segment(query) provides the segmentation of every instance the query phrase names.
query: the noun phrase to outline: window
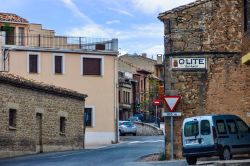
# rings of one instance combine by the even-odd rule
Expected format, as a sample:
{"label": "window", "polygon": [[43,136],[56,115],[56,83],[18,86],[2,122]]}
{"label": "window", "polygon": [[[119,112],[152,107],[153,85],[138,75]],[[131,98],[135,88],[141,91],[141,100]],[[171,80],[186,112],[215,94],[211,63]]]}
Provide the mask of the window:
{"label": "window", "polygon": [[127,92],[123,91],[123,103],[126,103],[126,93]]}
{"label": "window", "polygon": [[91,75],[102,76],[103,74],[103,68],[104,64],[103,59],[102,57],[84,56],[82,56],[82,75]]}
{"label": "window", "polygon": [[9,126],[15,128],[16,128],[16,110],[14,109],[9,109]]}
{"label": "window", "polygon": [[92,107],[85,107],[84,112],[85,119],[85,123],[86,127],[94,127],[94,108]]}
{"label": "window", "polygon": [[18,36],[18,45],[24,46],[24,35],[25,31],[24,33],[24,27],[19,27],[18,30],[19,31]]}
{"label": "window", "polygon": [[248,24],[249,19],[248,15],[250,14],[248,7],[249,3],[248,5],[248,0],[244,0],[244,5],[243,3],[244,7],[244,31],[247,31],[248,30],[249,22]]}
{"label": "window", "polygon": [[210,126],[210,122],[207,120],[202,120],[201,123],[201,134],[204,135],[209,135],[211,132]]}
{"label": "window", "polygon": [[64,134],[65,133],[66,119],[65,117],[60,117],[60,134]]}
{"label": "window", "polygon": [[54,73],[57,74],[63,74],[64,72],[64,56],[62,55],[54,55],[54,60],[53,58],[54,64]]}
{"label": "window", "polygon": [[28,59],[28,66],[29,64],[28,69],[29,73],[39,73],[39,55],[37,54],[29,54]]}
{"label": "window", "polygon": [[219,134],[227,134],[227,133],[224,121],[222,120],[217,120],[216,123],[217,129]]}
{"label": "window", "polygon": [[237,132],[236,124],[235,123],[233,119],[230,119],[226,120],[226,121],[229,133],[232,134],[236,134]]}
{"label": "window", "polygon": [[248,133],[249,132],[249,128],[246,124],[245,122],[240,119],[237,119],[236,122],[239,132],[244,133]]}
{"label": "window", "polygon": [[184,130],[184,135],[187,137],[193,136],[197,136],[199,133],[198,122],[196,121],[192,121],[185,123]]}

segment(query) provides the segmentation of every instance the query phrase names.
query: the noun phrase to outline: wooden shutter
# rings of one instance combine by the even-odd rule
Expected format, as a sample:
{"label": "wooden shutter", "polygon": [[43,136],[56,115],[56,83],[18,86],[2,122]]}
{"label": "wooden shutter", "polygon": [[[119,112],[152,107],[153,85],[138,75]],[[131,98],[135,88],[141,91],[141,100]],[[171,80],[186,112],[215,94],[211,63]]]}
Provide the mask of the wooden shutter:
{"label": "wooden shutter", "polygon": [[96,44],[96,50],[105,50],[105,44]]}
{"label": "wooden shutter", "polygon": [[55,56],[55,73],[59,74],[62,73],[62,56]]}
{"label": "wooden shutter", "polygon": [[99,58],[83,58],[83,75],[101,75],[101,59]]}
{"label": "wooden shutter", "polygon": [[38,55],[32,54],[30,54],[29,57],[29,72],[32,73],[38,73]]}

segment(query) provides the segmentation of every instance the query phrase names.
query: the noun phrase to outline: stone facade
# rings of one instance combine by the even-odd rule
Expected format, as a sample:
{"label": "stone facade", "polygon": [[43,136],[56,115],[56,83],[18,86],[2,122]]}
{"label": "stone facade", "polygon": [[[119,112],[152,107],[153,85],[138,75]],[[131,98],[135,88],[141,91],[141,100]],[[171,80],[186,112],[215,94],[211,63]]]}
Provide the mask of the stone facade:
{"label": "stone facade", "polygon": [[[40,84],[13,75],[0,73],[0,140],[1,144],[0,149],[0,158],[42,152],[56,151],[80,149],[84,147],[84,129],[83,118],[84,106],[86,95],[81,94],[76,92],[44,84]],[[15,126],[10,126],[10,109],[16,110],[15,121]],[[64,117],[66,120],[64,128],[66,132],[60,132],[60,117]]]}
{"label": "stone facade", "polygon": [[[175,156],[181,157],[181,131],[180,127],[184,118],[192,116],[210,114],[235,114],[241,117],[248,123],[250,123],[250,117],[248,117],[250,110],[250,85],[250,79],[249,66],[241,64],[243,29],[242,21],[243,17],[243,1],[239,0],[199,0],[195,2],[160,14],[159,19],[164,22],[165,33],[166,71],[165,94],[170,95],[181,95],[182,97],[177,109],[183,113],[183,117],[175,118],[174,126],[175,136]],[[170,57],[180,57],[184,58],[193,57],[203,57],[207,59],[207,66],[206,70],[172,70],[170,64]],[[170,141],[170,135],[169,124],[167,118],[167,123],[166,132]]]}

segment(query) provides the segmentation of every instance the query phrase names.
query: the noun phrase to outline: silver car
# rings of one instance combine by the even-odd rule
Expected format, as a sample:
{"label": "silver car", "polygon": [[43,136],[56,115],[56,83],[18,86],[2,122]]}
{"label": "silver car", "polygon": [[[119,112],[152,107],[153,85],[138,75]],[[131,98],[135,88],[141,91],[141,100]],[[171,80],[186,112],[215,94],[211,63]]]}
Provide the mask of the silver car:
{"label": "silver car", "polygon": [[122,136],[126,134],[133,134],[133,136],[136,136],[136,133],[137,129],[133,122],[129,121],[119,121],[119,130],[120,136]]}

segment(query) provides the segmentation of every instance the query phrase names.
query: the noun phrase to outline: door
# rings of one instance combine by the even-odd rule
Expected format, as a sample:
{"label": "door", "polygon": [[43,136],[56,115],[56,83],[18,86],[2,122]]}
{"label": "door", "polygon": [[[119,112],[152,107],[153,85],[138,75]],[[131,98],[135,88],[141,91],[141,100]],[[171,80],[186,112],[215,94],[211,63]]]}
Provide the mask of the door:
{"label": "door", "polygon": [[239,153],[240,149],[239,146],[236,146],[240,144],[240,139],[238,139],[238,130],[236,126],[235,120],[233,119],[226,119],[226,123],[228,130],[229,134],[229,138],[231,143],[229,146],[231,147],[231,153],[235,154]]}
{"label": "door", "polygon": [[246,123],[242,120],[240,119],[236,119],[236,123],[238,130],[238,134],[237,138],[239,139],[240,145],[237,146],[242,150],[239,152],[244,153],[250,153],[250,130]]}
{"label": "door", "polygon": [[36,139],[37,137],[36,144],[36,152],[42,153],[43,152],[43,148],[42,135],[42,115],[41,113],[37,113],[36,116],[36,132],[37,134]]}

